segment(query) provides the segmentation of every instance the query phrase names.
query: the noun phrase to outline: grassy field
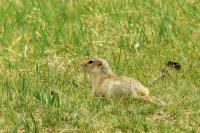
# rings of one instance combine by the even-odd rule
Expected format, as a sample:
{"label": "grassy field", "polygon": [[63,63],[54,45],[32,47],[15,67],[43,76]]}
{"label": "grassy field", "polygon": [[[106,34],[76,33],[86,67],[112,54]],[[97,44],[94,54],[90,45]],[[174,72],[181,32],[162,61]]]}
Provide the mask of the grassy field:
{"label": "grassy field", "polygon": [[[141,132],[165,133],[176,132],[200,132],[200,16],[200,2],[196,0],[84,0],[0,0],[0,132],[96,132],[132,132],[136,133]],[[153,95],[160,98],[166,102],[166,106],[159,108],[151,104],[140,101],[132,100],[118,101],[92,97],[89,76],[78,66],[81,60],[90,57],[100,57],[108,60],[115,73],[134,77],[148,87]],[[151,85],[148,84],[165,65],[168,60],[174,60],[179,62],[182,66],[180,71],[169,69],[169,76],[155,82]]]}

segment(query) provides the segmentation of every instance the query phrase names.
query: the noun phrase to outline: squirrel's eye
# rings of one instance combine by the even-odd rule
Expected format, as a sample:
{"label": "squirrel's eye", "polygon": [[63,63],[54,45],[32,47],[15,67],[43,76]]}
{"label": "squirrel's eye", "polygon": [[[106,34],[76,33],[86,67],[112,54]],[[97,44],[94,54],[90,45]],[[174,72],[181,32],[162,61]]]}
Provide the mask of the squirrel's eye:
{"label": "squirrel's eye", "polygon": [[90,64],[94,63],[91,59],[88,63]]}

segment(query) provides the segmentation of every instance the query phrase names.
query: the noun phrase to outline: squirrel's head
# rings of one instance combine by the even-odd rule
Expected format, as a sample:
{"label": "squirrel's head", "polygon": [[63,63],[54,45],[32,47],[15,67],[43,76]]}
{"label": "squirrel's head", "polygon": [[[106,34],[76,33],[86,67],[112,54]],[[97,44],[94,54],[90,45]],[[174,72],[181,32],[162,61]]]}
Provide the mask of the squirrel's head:
{"label": "squirrel's head", "polygon": [[87,59],[89,60],[82,61],[80,64],[85,70],[91,74],[112,74],[112,72],[106,60],[102,59]]}

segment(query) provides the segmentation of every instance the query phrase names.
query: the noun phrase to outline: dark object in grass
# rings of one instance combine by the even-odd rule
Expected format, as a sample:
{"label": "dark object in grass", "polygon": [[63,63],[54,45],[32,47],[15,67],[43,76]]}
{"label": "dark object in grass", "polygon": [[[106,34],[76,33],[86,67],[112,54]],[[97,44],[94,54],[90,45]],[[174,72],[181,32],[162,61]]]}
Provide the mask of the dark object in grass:
{"label": "dark object in grass", "polygon": [[167,66],[170,67],[177,69],[175,70],[180,70],[181,66],[178,62],[172,61],[168,61]]}
{"label": "dark object in grass", "polygon": [[59,94],[57,92],[53,91],[50,92],[51,96],[57,96]]}
{"label": "dark object in grass", "polygon": [[[150,85],[154,83],[156,81],[164,77],[169,76],[169,71],[168,73],[169,68],[168,70],[165,66],[165,68],[160,69],[159,73],[154,79],[149,82]],[[172,61],[168,61],[167,64],[168,67],[173,68],[177,70],[178,70],[182,67],[181,66],[178,62]]]}

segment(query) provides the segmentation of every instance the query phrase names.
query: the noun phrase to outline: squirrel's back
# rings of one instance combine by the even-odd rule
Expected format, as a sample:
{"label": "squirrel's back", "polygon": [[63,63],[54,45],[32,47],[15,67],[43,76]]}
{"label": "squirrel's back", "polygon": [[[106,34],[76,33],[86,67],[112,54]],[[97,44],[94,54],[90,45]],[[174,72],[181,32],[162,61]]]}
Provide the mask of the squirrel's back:
{"label": "squirrel's back", "polygon": [[149,93],[148,89],[141,84],[141,83],[137,81],[132,78],[126,77],[111,77],[113,78],[106,79],[102,82],[102,86],[103,90],[104,91],[106,96],[111,97],[137,97],[139,95],[148,95]]}

